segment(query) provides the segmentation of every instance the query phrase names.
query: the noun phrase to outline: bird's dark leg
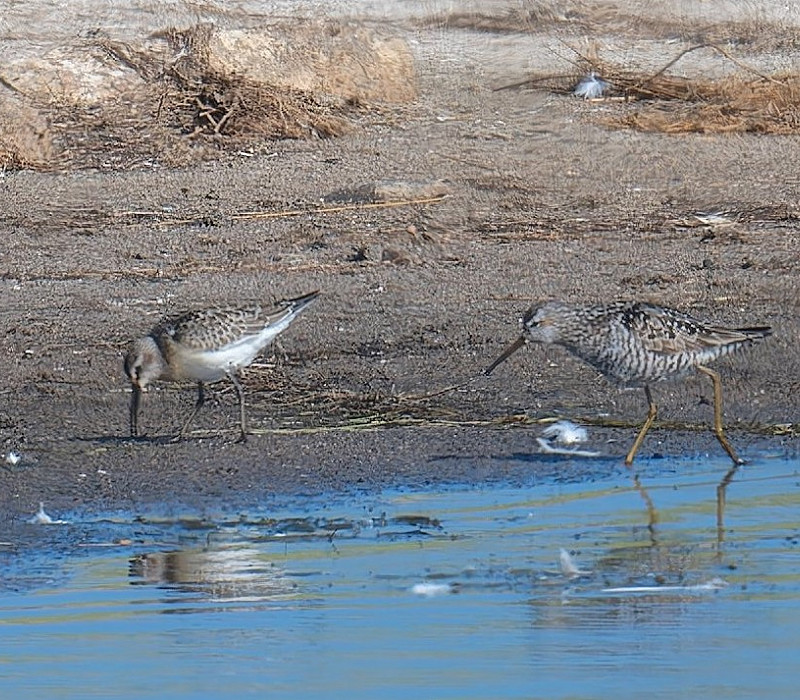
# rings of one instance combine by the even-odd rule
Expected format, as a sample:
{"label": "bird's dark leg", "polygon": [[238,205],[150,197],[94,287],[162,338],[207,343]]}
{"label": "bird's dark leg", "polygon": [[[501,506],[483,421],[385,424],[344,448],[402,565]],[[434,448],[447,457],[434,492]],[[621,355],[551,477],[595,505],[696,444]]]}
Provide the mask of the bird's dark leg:
{"label": "bird's dark leg", "polygon": [[140,408],[141,396],[142,390],[138,385],[134,384],[132,386],[132,393],[129,412],[130,433],[131,437],[138,437],[139,433],[138,420],[138,415]]}
{"label": "bird's dark leg", "polygon": [[647,417],[625,459],[625,464],[631,467],[635,456],[645,436],[655,420],[657,416],[657,406],[653,401],[649,386],[645,384],[644,389],[649,407]]}
{"label": "bird's dark leg", "polygon": [[722,390],[720,376],[716,371],[703,366],[698,365],[697,369],[711,378],[714,390],[714,431],[717,438],[723,448],[730,457],[736,466],[744,464],[744,460],[739,457],[727,439],[723,431],[722,416]]}
{"label": "bird's dark leg", "polygon": [[190,425],[205,402],[204,384],[202,382],[198,382],[198,392],[195,406],[187,419],[184,423],[179,433],[178,438],[182,437],[186,432]]}
{"label": "bird's dark leg", "polygon": [[245,405],[243,388],[234,370],[227,373],[227,374],[234,386],[239,400],[240,416],[240,437],[238,442],[247,442]]}

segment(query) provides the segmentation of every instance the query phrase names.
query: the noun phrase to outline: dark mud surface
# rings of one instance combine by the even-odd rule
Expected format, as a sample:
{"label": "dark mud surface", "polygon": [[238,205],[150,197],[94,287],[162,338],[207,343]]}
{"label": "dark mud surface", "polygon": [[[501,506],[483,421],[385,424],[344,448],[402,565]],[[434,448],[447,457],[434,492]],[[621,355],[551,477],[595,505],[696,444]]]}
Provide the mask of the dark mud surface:
{"label": "dark mud surface", "polygon": [[[606,106],[530,89],[491,91],[491,87],[519,79],[518,67],[489,81],[468,63],[459,67],[428,60],[421,68],[420,102],[381,117],[367,116],[342,138],[275,144],[266,155],[234,155],[184,169],[4,173],[0,181],[0,440],[4,454],[14,450],[22,460],[0,470],[0,518],[33,513],[42,500],[50,509],[136,507],[149,503],[211,504],[337,490],[515,478],[534,469],[549,477],[580,478],[581,462],[536,456],[537,419],[558,416],[615,426],[593,428],[590,447],[611,454],[607,468],[616,470],[646,411],[641,391],[620,391],[560,349],[529,348],[499,368],[491,377],[471,380],[518,334],[517,318],[534,300],[642,299],[680,308],[722,325],[773,325],[775,336],[747,353],[720,362],[730,437],[745,454],[758,451],[797,452],[796,426],[800,410],[800,217],[797,170],[800,146],[796,137],[661,135],[608,130],[595,121]],[[128,397],[120,360],[124,346],[163,316],[194,307],[296,296],[319,287],[324,295],[244,377],[253,437],[237,445],[235,395],[225,384],[198,418],[195,431],[178,445],[169,442],[195,397],[191,388],[163,387],[146,395],[141,420],[148,437],[135,441],[126,438]],[[642,456],[722,453],[709,429],[711,391],[705,377],[657,387],[662,419],[642,447]],[[399,200],[447,190],[443,200],[378,208],[353,208],[364,192],[387,181],[404,183]],[[704,224],[695,213],[725,212],[723,223]]]}

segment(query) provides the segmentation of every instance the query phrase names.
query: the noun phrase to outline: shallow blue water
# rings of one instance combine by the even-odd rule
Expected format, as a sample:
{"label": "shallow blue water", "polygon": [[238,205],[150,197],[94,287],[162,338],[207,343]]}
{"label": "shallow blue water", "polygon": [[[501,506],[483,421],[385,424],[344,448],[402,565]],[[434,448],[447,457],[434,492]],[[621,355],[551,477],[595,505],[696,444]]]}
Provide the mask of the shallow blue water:
{"label": "shallow blue water", "polygon": [[[94,516],[59,513],[70,524],[21,527],[25,541],[0,547],[0,691],[8,698],[205,698],[209,697],[488,698],[794,698],[800,675],[800,475],[797,460],[764,457],[745,467],[729,486],[724,528],[716,524],[716,485],[728,466],[722,461],[646,462],[640,480],[655,508],[656,523],[625,470],[593,483],[408,491],[310,501],[267,512],[168,514],[162,511]],[[589,573],[571,578],[558,559],[561,547],[572,552],[572,564]]]}

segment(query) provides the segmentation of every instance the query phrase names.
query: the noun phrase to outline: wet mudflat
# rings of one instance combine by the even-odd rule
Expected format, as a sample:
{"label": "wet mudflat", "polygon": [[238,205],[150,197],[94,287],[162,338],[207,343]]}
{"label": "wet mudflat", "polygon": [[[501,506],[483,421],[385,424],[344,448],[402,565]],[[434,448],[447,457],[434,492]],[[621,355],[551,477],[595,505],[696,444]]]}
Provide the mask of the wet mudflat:
{"label": "wet mudflat", "polygon": [[628,472],[621,469],[590,482],[532,478],[522,486],[452,487],[290,500],[242,512],[176,512],[168,507],[102,514],[50,513],[67,523],[22,526],[0,552],[4,574],[0,601],[0,684],[9,697],[240,697],[272,695],[299,697],[511,697],[544,698],[791,697],[796,685],[797,625],[800,620],[800,571],[796,565],[800,534],[800,479],[796,459],[765,454],[738,472],[727,491],[724,527],[716,527],[716,486],[728,463],[720,459],[645,460],[639,467],[640,482],[654,506],[654,518]]}
{"label": "wet mudflat", "polygon": [[[71,162],[54,171],[9,168],[0,173],[2,213],[0,437],[8,463],[0,475],[0,697],[514,697],[537,698],[794,697],[797,683],[798,565],[797,391],[800,386],[796,137],[745,133],[666,133],[617,128],[628,101],[584,101],[566,93],[580,55],[591,53],[649,76],[694,45],[675,70],[705,81],[732,68],[710,41],[732,55],[747,77],[797,65],[796,14],[769,0],[736,8],[640,3],[575,3],[578,13],[555,3],[447,3],[325,3],[324,14],[342,13],[397,34],[413,54],[418,100],[360,116],[340,138],[283,140],[223,148],[224,134],[171,136],[180,148],[167,157],[160,141],[142,138],[141,121],[98,119],[82,102],[66,116],[93,116],[92,128],[73,129]],[[565,353],[530,350],[487,379],[470,383],[518,333],[517,319],[530,304],[546,299],[603,303],[616,298],[662,303],[728,326],[772,325],[776,334],[749,356],[721,361],[730,439],[752,462],[730,483],[724,526],[717,526],[716,485],[729,466],[707,430],[709,386],[703,377],[658,388],[663,420],[679,422],[680,434],[656,425],[636,466],[653,511],[619,462],[643,417],[642,393],[617,392]],[[161,388],[146,397],[142,441],[127,439],[127,387],[120,361],[125,345],[166,314],[200,307],[289,297],[320,288],[319,306],[246,381],[253,436],[247,445],[232,444],[230,393],[219,392],[186,442],[169,442],[192,399],[185,389]],[[315,3],[281,3],[264,19],[264,4],[138,4],[129,13],[89,2],[85,11],[18,2],[0,51],[22,71],[4,67],[3,80],[64,75],[66,50],[90,62],[70,61],[94,85],[96,66],[136,72],[118,49],[214,23],[225,33],[264,28],[274,15],[321,14]],[[509,422],[535,423],[560,417],[585,418],[595,429],[589,448],[616,456],[601,460],[539,459],[531,430],[505,430]],[[41,499],[58,525],[25,524]],[[565,75],[561,92],[527,80],[541,74]],[[86,134],[105,145],[96,159],[80,160]],[[396,206],[383,207],[397,183],[408,188]],[[23,127],[37,129],[29,114],[16,109]],[[35,70],[43,54],[56,70]],[[182,46],[164,63],[187,57]]]}
{"label": "wet mudflat", "polygon": [[[83,102],[69,113],[128,129],[113,139],[99,124],[71,130],[76,150],[90,136],[102,146],[95,161],[70,148],[70,163],[51,171],[9,168],[0,173],[0,231],[7,245],[0,250],[0,441],[3,455],[20,455],[0,477],[0,525],[31,514],[41,499],[60,512],[80,506],[94,513],[156,503],[236,503],[258,491],[289,494],[448,481],[478,483],[518,467],[486,456],[530,450],[532,441],[523,433],[474,429],[562,417],[617,431],[617,445],[628,444],[644,417],[642,392],[618,392],[591,369],[557,348],[533,348],[473,382],[519,332],[518,319],[530,305],[554,298],[581,304],[637,299],[688,311],[702,320],[734,327],[770,325],[775,335],[749,353],[715,363],[723,378],[726,429],[737,448],[779,437],[796,441],[800,318],[796,138],[758,134],[674,134],[610,128],[607,120],[632,106],[623,100],[585,101],[568,94],[569,78],[583,75],[577,56],[592,51],[585,38],[599,38],[599,56],[652,76],[672,58],[701,41],[717,42],[741,64],[769,72],[796,60],[796,15],[770,0],[724,12],[717,7],[623,3],[619,11],[558,3],[447,3],[309,2],[236,4],[139,4],[128,13],[89,1],[83,11],[30,3],[16,4],[0,52],[9,61],[2,78],[21,89],[21,77],[57,76],[67,92],[99,81],[88,64],[142,79],[119,51],[211,23],[226,35],[272,36],[274,16],[347,18],[348,28],[382,27],[409,49],[418,99],[359,116],[341,137],[269,140],[235,148],[222,136],[172,135],[186,159],[169,160],[159,142],[141,137],[154,120],[100,119]],[[230,387],[218,386],[184,444],[166,444],[184,421],[193,398],[187,387],[154,386],[143,402],[141,442],[127,441],[130,385],[121,366],[126,347],[163,318],[199,308],[273,302],[320,288],[320,300],[244,378],[252,440],[247,447],[229,444],[236,410]],[[654,433],[641,454],[688,455],[708,447],[710,382],[701,376],[657,387],[660,416],[697,440]],[[731,66],[713,50],[689,52],[675,70],[703,80]],[[560,92],[526,80],[541,73],[565,76]],[[181,62],[191,41],[167,57]],[[103,86],[120,89],[116,72]],[[82,80],[63,79],[70,65]],[[29,128],[31,115],[15,110]],[[134,157],[141,144],[151,155]]]}

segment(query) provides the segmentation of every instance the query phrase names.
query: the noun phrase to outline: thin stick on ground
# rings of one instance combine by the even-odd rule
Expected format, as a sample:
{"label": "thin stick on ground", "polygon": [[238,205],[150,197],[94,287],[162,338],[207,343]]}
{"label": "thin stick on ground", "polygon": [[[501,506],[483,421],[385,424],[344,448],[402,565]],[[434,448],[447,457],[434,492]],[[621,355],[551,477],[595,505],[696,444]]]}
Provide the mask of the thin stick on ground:
{"label": "thin stick on ground", "polygon": [[245,212],[232,215],[232,220],[244,220],[288,217],[309,214],[324,214],[365,209],[389,208],[422,204],[429,204],[438,203],[445,199],[448,195],[437,195],[439,196],[404,200],[396,200],[384,202],[378,202],[358,203],[313,209],[288,210],[277,212]]}
{"label": "thin stick on ground", "polygon": [[[419,205],[436,204],[446,199],[448,195],[437,195],[439,196],[402,200],[396,200],[384,202],[376,202],[358,203],[312,209],[301,209],[285,210],[274,212],[263,211],[253,212],[242,212],[233,214],[229,217],[235,221],[286,218],[305,215],[329,214],[370,209],[380,209]],[[204,218],[202,215],[190,218],[176,219],[164,219],[156,223],[159,226],[171,226],[189,224]],[[120,212],[118,216],[128,215],[141,217],[146,215],[159,216],[160,212],[129,211],[131,212]]]}
{"label": "thin stick on ground", "polygon": [[728,52],[717,45],[712,43],[702,43],[683,50],[654,74],[634,85],[630,90],[636,90],[653,81],[657,78],[662,75],[685,56],[697,50],[708,48],[718,52],[724,57],[742,69],[755,75],[766,81],[776,84],[781,84],[781,82],[770,76],[764,74],[739,60],[735,58]]}

